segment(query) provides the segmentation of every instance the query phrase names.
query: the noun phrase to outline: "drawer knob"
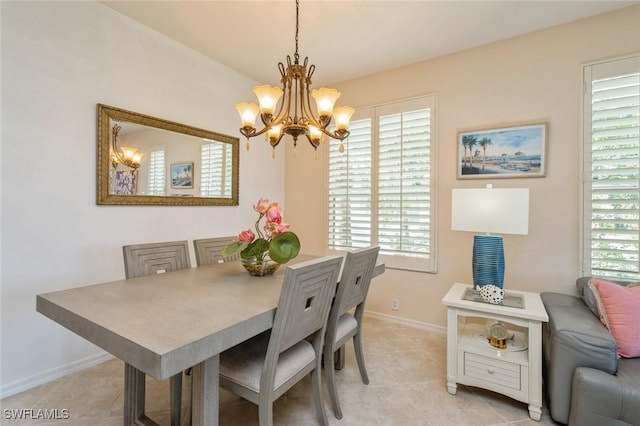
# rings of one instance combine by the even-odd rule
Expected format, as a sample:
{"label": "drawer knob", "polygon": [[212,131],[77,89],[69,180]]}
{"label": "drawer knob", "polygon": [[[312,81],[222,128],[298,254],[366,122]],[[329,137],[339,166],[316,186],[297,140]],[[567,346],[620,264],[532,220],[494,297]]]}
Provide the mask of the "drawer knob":
{"label": "drawer knob", "polygon": [[489,374],[494,374],[495,372],[495,370],[491,367],[490,366],[487,370]]}

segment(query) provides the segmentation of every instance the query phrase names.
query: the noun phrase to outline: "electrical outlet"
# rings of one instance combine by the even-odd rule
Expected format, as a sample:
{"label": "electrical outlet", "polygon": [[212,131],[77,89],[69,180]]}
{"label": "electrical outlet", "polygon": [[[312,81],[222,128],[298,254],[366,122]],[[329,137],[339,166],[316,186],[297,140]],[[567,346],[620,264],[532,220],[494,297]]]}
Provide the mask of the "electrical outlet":
{"label": "electrical outlet", "polygon": [[392,310],[399,310],[399,302],[397,298],[392,298],[391,301],[391,306]]}

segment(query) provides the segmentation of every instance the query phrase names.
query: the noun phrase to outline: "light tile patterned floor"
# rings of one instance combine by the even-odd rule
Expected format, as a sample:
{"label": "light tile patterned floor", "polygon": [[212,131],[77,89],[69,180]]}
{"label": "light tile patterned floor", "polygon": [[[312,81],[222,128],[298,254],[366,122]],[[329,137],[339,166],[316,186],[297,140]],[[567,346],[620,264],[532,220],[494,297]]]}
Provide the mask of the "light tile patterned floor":
{"label": "light tile patterned floor", "polygon": [[[330,425],[398,425],[451,426],[524,425],[557,425],[550,418],[547,408],[543,406],[543,417],[539,423],[529,419],[527,405],[492,392],[460,385],[455,396],[448,394],[446,383],[446,337],[444,333],[428,331],[374,318],[367,317],[364,326],[365,355],[370,381],[370,385],[362,385],[350,342],[347,346],[346,367],[336,374],[344,416],[341,420],[334,418],[325,389],[325,404]],[[123,362],[115,359],[100,365],[1,400],[2,416],[0,424],[11,426],[43,426],[51,424],[77,426],[122,426],[123,398]],[[309,380],[307,378],[274,403],[274,425],[317,425]],[[220,425],[258,425],[258,412],[256,406],[222,390],[221,394]],[[170,425],[168,381],[160,382],[147,378],[146,414],[161,425]],[[68,409],[69,418],[60,420],[7,420],[4,414],[4,409]],[[189,380],[188,376],[183,385],[183,424],[189,424]]]}

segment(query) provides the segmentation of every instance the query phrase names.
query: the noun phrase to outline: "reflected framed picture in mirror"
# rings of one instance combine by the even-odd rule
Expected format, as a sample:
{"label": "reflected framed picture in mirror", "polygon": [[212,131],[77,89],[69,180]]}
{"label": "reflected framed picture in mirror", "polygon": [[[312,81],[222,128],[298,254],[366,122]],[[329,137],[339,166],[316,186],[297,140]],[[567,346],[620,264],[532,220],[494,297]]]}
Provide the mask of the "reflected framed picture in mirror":
{"label": "reflected framed picture in mirror", "polygon": [[171,187],[174,189],[189,189],[193,188],[193,163],[182,163],[180,164],[172,164],[170,174],[171,172]]}
{"label": "reflected framed picture in mirror", "polygon": [[116,194],[121,195],[134,195],[136,192],[136,176],[135,171],[116,171],[115,180],[115,190]]}

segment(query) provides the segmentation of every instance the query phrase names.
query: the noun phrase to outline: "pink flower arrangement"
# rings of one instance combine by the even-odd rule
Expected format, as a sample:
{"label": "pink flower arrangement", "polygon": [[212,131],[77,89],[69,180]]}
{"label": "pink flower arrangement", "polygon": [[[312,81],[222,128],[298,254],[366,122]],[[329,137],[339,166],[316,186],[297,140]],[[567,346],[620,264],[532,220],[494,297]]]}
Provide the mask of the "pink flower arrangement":
{"label": "pink flower arrangement", "polygon": [[[257,264],[264,262],[267,257],[280,264],[286,263],[297,255],[300,249],[300,243],[297,235],[289,230],[290,225],[283,222],[282,210],[277,202],[270,203],[268,199],[260,198],[253,208],[259,215],[254,225],[255,232],[250,228],[240,232],[237,237],[222,250],[222,256],[229,256],[239,252],[242,259],[249,259],[255,256]],[[265,223],[261,230],[260,222],[265,217]]]}

